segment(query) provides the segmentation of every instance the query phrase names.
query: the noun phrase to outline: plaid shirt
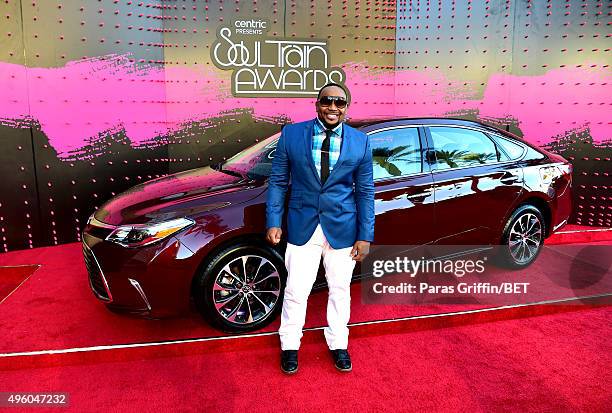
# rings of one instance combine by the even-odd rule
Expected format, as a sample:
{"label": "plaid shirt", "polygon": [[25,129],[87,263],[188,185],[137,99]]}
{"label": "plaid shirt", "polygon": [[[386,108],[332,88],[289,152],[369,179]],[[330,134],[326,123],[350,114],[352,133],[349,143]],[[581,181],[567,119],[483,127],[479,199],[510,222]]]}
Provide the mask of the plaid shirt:
{"label": "plaid shirt", "polygon": [[[326,137],[325,128],[321,121],[318,118],[314,124],[312,154],[315,166],[320,178],[321,174],[321,149],[323,141]],[[342,140],[342,123],[341,123],[332,130],[332,134],[330,138],[330,174],[339,157]]]}

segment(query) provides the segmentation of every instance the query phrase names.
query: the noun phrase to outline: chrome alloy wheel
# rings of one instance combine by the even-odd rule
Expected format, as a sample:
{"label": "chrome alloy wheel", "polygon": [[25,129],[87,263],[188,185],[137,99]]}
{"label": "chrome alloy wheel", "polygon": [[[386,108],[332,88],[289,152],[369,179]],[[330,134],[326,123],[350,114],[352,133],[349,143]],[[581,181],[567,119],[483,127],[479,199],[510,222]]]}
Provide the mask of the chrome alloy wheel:
{"label": "chrome alloy wheel", "polygon": [[525,213],[515,221],[510,231],[508,242],[510,253],[515,262],[519,264],[523,264],[531,261],[538,252],[541,246],[543,237],[542,230],[542,223],[538,217],[532,213]]}
{"label": "chrome alloy wheel", "polygon": [[242,325],[246,325],[257,322],[268,316],[274,309],[280,299],[281,285],[281,279],[277,268],[267,259],[258,255],[243,255],[232,260],[220,270],[215,279],[213,286],[213,295],[214,305],[219,315],[229,322]]}

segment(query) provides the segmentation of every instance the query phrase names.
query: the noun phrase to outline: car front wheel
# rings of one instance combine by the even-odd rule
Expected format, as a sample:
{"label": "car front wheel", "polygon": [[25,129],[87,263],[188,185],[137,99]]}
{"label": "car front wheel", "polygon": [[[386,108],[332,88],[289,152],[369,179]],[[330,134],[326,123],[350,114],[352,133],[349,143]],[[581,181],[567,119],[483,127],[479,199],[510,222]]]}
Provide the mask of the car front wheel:
{"label": "car front wheel", "polygon": [[230,332],[245,332],[260,329],[272,322],[281,311],[284,287],[286,280],[286,270],[281,256],[270,247],[250,244],[238,244],[225,249],[214,256],[197,276],[195,282],[194,296],[197,307],[206,320],[219,329]]}
{"label": "car front wheel", "polygon": [[506,223],[501,244],[501,254],[503,262],[508,266],[512,268],[524,268],[530,265],[537,257],[543,245],[545,235],[546,225],[541,212],[535,207],[531,205],[523,205],[517,208]]}

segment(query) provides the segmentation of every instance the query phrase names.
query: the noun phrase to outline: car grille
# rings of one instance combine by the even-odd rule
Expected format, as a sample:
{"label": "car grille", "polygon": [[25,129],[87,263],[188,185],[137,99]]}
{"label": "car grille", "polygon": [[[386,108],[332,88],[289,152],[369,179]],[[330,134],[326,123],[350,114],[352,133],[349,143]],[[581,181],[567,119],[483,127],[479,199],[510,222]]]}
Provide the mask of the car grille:
{"label": "car grille", "polygon": [[96,296],[101,299],[107,301],[111,301],[111,297],[103,274],[91,249],[85,244],[83,244],[83,251],[84,259],[87,270],[91,288]]}

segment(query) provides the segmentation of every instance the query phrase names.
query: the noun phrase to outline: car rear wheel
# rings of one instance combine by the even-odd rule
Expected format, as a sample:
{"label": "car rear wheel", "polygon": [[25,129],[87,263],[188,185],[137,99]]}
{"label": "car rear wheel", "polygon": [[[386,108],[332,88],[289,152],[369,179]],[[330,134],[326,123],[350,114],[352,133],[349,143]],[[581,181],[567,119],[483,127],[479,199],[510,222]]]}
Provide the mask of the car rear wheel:
{"label": "car rear wheel", "polygon": [[194,298],[198,308],[204,318],[214,326],[224,331],[233,332],[243,332],[261,329],[275,319],[282,307],[283,293],[286,280],[286,270],[281,256],[270,247],[247,244],[238,244],[227,248],[214,256],[195,280]]}
{"label": "car rear wheel", "polygon": [[545,234],[546,224],[541,212],[535,207],[531,205],[522,205],[513,213],[507,222],[504,231],[501,244],[501,254],[503,263],[512,268],[525,268],[535,261],[543,246]]}

